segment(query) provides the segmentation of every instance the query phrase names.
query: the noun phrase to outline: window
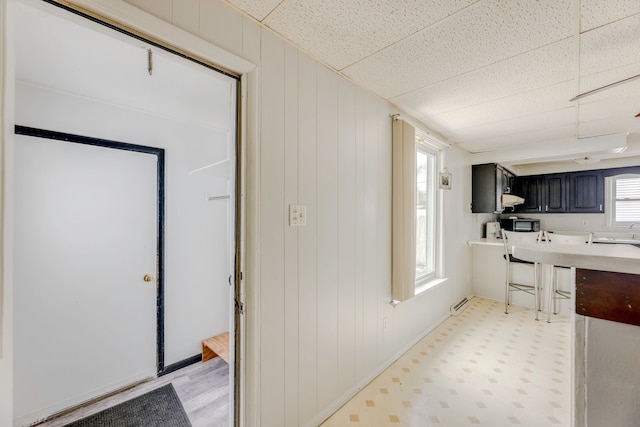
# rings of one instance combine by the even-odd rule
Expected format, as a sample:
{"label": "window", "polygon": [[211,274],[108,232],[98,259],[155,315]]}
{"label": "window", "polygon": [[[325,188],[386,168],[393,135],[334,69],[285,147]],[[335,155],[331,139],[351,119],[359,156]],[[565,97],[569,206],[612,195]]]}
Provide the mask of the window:
{"label": "window", "polygon": [[437,176],[441,160],[437,145],[427,136],[417,137],[414,126],[394,116],[392,130],[392,270],[391,292],[392,301],[397,302],[406,301],[421,292],[446,281],[441,276],[442,272],[441,239],[442,232],[439,222],[442,215],[442,191],[438,190]]}
{"label": "window", "polygon": [[419,287],[436,276],[436,195],[436,152],[423,144],[418,140],[416,144],[416,225],[416,287]]}
{"label": "window", "polygon": [[635,222],[640,222],[640,175],[632,174],[615,176],[610,178],[609,189],[611,195],[608,199],[610,202],[610,225],[614,225],[624,226],[629,225]]}

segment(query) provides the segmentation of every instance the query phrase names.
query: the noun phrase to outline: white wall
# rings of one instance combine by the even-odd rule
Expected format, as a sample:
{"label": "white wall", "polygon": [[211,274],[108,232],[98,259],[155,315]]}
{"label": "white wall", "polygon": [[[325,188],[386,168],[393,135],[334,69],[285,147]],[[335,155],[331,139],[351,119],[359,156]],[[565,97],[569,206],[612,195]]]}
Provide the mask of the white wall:
{"label": "white wall", "polygon": [[[189,170],[195,165],[204,165],[208,160],[227,156],[227,133],[200,128],[89,99],[18,83],[16,94],[16,124],[144,145],[165,148],[165,216],[165,366],[199,354],[201,350],[201,340],[229,330],[229,292],[228,277],[230,273],[229,223],[227,217],[227,201],[207,202],[206,195],[226,194],[228,190],[225,178],[204,174],[189,175]],[[15,303],[30,304],[24,301]]]}
{"label": "white wall", "polygon": [[0,426],[10,426],[13,421],[13,354],[12,350],[13,336],[13,289],[11,285],[12,273],[11,265],[13,260],[10,251],[6,250],[11,241],[11,230],[5,225],[11,221],[11,213],[6,208],[6,204],[11,202],[5,192],[4,185],[10,185],[11,179],[7,180],[6,165],[12,153],[6,151],[7,144],[13,133],[13,112],[10,106],[13,105],[13,87],[6,82],[13,82],[13,63],[6,58],[11,58],[14,53],[10,37],[14,26],[12,21],[6,19],[9,7],[7,0],[0,0],[0,140],[2,147],[0,160],[3,167],[3,175],[1,179],[4,184],[0,190],[4,201],[4,206],[2,212],[2,233],[1,238],[3,243],[1,269],[0,301],[2,305],[0,309],[0,416]]}
{"label": "white wall", "polygon": [[[259,65],[249,76],[248,113],[248,198],[257,197],[256,209],[248,209],[248,264],[257,266],[247,272],[248,317],[248,425],[293,426],[318,423],[411,343],[445,317],[452,302],[471,293],[471,250],[465,244],[473,233],[473,217],[468,213],[470,169],[465,155],[454,148],[446,151],[445,165],[454,176],[453,189],[444,193],[446,273],[450,280],[393,309],[390,305],[391,189],[391,114],[398,110],[363,91],[260,26],[219,1],[181,3],[133,2],[146,10]],[[307,204],[307,225],[300,228],[287,226],[288,204]],[[390,329],[382,330],[383,317],[390,319]],[[252,97],[257,97],[257,108],[252,110]]]}

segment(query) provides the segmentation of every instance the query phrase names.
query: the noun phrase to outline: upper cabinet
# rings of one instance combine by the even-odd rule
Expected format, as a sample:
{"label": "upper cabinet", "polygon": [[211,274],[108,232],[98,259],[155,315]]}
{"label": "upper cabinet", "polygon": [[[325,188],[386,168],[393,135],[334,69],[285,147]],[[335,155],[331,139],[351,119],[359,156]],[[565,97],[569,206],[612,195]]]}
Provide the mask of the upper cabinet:
{"label": "upper cabinet", "polygon": [[600,213],[604,212],[604,178],[602,170],[595,170],[591,171],[578,172],[570,174],[569,201],[569,211],[577,213]]}
{"label": "upper cabinet", "polygon": [[511,193],[511,188],[513,184],[514,174],[505,168],[495,163],[490,164],[472,165],[472,213],[498,213],[502,212],[503,208],[501,201],[502,194],[507,194]]}
{"label": "upper cabinet", "polygon": [[562,173],[557,173],[516,177],[513,173],[496,163],[472,165],[472,213],[500,213],[504,210],[500,199],[502,195],[511,193],[524,199],[524,204],[515,206],[515,212],[520,213],[604,213],[604,176],[616,173],[625,173],[627,169],[603,170],[596,170]]}
{"label": "upper cabinet", "polygon": [[515,177],[515,193],[525,199],[524,204],[517,207],[516,211],[520,213],[600,213],[604,212],[604,180],[602,170],[550,174]]}
{"label": "upper cabinet", "polygon": [[538,213],[542,211],[542,206],[544,205],[543,190],[544,178],[536,175],[537,176],[530,176],[516,177],[514,181],[514,194],[523,198],[524,198],[524,204],[517,206],[516,212],[527,213]]}
{"label": "upper cabinet", "polygon": [[550,174],[544,175],[544,197],[543,212],[548,213],[560,213],[567,212],[568,201],[567,174],[561,173],[556,173],[554,174]]}
{"label": "upper cabinet", "polygon": [[516,212],[521,213],[558,213],[567,212],[568,203],[567,190],[567,174],[561,173],[516,177],[514,178],[514,193],[518,196],[524,198],[524,203],[516,207]]}

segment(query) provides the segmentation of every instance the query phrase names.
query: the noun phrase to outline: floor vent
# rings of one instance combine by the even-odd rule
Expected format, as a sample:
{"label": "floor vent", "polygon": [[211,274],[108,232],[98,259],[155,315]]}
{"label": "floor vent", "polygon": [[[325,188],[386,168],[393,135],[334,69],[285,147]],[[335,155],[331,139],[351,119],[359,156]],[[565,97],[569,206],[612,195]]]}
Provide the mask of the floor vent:
{"label": "floor vent", "polygon": [[467,297],[464,297],[457,303],[451,306],[450,311],[451,311],[451,315],[456,316],[460,315],[468,305],[470,301]]}

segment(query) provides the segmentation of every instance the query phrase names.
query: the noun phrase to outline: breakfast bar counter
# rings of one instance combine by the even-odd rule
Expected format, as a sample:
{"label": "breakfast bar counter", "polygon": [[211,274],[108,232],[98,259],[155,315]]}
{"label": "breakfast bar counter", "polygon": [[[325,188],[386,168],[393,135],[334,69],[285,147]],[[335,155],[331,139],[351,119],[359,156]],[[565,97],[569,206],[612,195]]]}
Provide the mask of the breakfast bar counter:
{"label": "breakfast bar counter", "polygon": [[588,245],[568,245],[537,244],[533,245],[522,245],[513,247],[513,255],[520,259],[547,264],[560,265],[586,269],[635,274],[640,274],[640,248],[628,244],[602,245],[598,244]]}
{"label": "breakfast bar counter", "polygon": [[640,248],[630,245],[566,245],[539,244],[514,246],[513,253],[518,258],[543,264],[575,267],[575,311],[572,317],[572,349],[574,362],[572,380],[572,426],[583,427],[608,425],[636,427],[640,417],[640,407],[637,403],[637,397],[640,393],[640,371],[638,367],[638,352],[640,348]]}

